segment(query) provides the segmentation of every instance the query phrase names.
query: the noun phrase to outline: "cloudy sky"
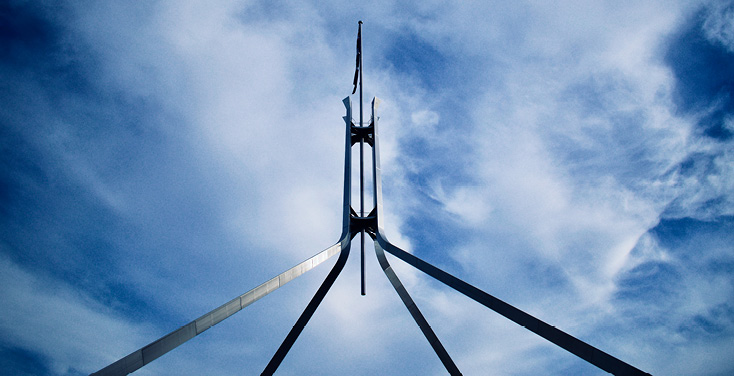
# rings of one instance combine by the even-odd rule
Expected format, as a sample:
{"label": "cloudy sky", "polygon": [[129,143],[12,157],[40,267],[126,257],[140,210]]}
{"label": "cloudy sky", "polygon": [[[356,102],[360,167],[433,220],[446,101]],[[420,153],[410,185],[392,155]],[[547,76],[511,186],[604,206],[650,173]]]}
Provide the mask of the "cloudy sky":
{"label": "cloudy sky", "polygon": [[[0,367],[9,375],[81,375],[96,371],[332,245],[341,232],[344,110],[341,100],[351,93],[357,21],[364,20],[365,97],[379,96],[386,233],[394,243],[478,287],[654,375],[730,375],[734,373],[734,93],[734,3],[725,1],[602,1],[370,2],[316,1],[274,5],[267,1],[171,1],[115,2],[9,0],[0,4]],[[280,375],[441,375],[447,373],[387,281],[370,250],[367,260],[367,297],[359,296],[359,254],[354,252],[341,276],[279,369]],[[464,375],[601,375],[605,373],[392,258],[395,269]],[[334,262],[330,261],[136,372],[141,375],[260,374]]]}

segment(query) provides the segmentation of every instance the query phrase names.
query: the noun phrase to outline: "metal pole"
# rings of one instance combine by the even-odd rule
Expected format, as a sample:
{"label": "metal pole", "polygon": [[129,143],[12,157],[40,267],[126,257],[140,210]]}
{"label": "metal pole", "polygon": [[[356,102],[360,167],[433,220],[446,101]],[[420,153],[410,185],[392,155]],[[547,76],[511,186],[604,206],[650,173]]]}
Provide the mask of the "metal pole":
{"label": "metal pole", "polygon": [[[360,112],[360,121],[359,126],[364,127],[363,118],[363,68],[362,41],[361,37],[362,23],[360,19],[359,24],[358,38],[359,62],[359,90]],[[364,217],[364,174],[363,170],[364,162],[364,143],[363,138],[360,138],[360,217]],[[361,294],[362,296],[366,295],[365,270],[365,255],[364,251],[365,247],[365,231],[361,231],[360,265],[361,271]]]}

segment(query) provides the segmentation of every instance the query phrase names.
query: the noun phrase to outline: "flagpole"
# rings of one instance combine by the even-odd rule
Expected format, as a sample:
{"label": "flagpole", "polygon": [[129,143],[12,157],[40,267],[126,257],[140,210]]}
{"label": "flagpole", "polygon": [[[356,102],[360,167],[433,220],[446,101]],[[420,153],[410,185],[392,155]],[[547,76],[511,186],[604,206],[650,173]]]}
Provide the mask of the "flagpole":
{"label": "flagpole", "polygon": [[[362,43],[361,35],[362,25],[361,19],[358,23],[359,25],[358,36],[359,72],[359,91],[360,113],[360,127],[364,127],[363,120],[363,66]],[[360,216],[364,218],[364,175],[363,171],[364,159],[364,142],[362,138],[360,138]],[[365,246],[365,233],[362,229],[361,234],[360,269],[361,267],[361,295],[366,295],[365,268],[365,256],[364,252]]]}

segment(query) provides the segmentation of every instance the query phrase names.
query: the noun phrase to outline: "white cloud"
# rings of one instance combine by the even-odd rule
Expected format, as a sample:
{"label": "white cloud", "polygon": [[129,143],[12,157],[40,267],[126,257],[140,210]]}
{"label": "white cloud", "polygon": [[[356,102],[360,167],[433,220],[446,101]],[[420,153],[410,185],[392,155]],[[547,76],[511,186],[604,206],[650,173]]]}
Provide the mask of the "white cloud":
{"label": "white cloud", "polygon": [[722,45],[732,53],[734,53],[734,7],[731,2],[723,1],[711,1],[705,12],[705,19],[703,25],[703,29],[707,37],[713,41]]}
{"label": "white cloud", "polygon": [[92,297],[81,293],[63,281],[52,277],[41,277],[16,264],[5,256],[0,259],[0,281],[3,287],[0,291],[0,298],[3,303],[0,307],[0,331],[4,340],[25,350],[40,354],[50,360],[52,371],[59,374],[65,374],[72,371],[83,372],[92,372],[126,355],[146,343],[146,333],[156,333],[148,323],[132,323],[114,313],[112,309],[103,306]]}
{"label": "white cloud", "polygon": [[[126,273],[137,290],[157,289],[149,297],[171,311],[192,318],[335,242],[340,228],[343,129],[341,97],[350,89],[354,35],[334,37],[334,24],[360,13],[373,50],[366,51],[368,92],[384,98],[380,116],[386,225],[389,239],[410,252],[415,241],[399,231],[423,204],[417,191],[431,196],[442,210],[436,217],[461,231],[456,249],[420,250],[427,256],[448,255],[454,273],[564,328],[585,335],[596,331],[604,317],[625,322],[613,300],[618,276],[647,261],[672,260],[669,254],[644,235],[663,215],[708,217],[731,213],[732,167],[729,147],[692,139],[691,120],[676,116],[671,103],[672,77],[657,55],[665,36],[676,28],[693,5],[656,2],[612,4],[567,1],[556,4],[484,3],[449,7],[434,1],[411,11],[396,3],[374,6],[304,5],[266,17],[247,18],[258,7],[250,3],[160,2],[143,6],[77,6],[72,29],[100,60],[100,87],[155,104],[164,119],[153,125],[164,142],[152,148],[162,153],[142,159],[150,165],[126,173],[133,183],[98,173],[94,164],[74,156],[68,163],[99,197],[153,238],[159,230],[170,240],[159,243],[174,251],[153,255],[135,249]],[[377,369],[411,362],[403,371],[407,374],[444,372],[368,251],[368,298],[358,296],[357,246],[349,264],[284,365],[283,373],[327,366],[307,363],[324,353],[331,356],[333,371]],[[391,258],[396,271],[468,375],[492,369],[529,374],[572,357],[549,352],[545,342]],[[276,347],[329,268],[324,265],[315,277],[262,302],[233,322],[151,367],[176,367],[192,373],[238,358],[220,369],[261,361]],[[396,34],[408,31],[422,37],[469,77],[433,91],[419,86],[411,72],[400,72],[375,62]],[[93,321],[95,330],[115,331],[113,347],[131,351],[153,338],[149,327],[129,324],[69,286],[61,288],[64,308],[80,321]],[[60,350],[5,326],[16,342],[54,358],[60,373],[71,363],[88,368],[92,365],[77,358],[89,351],[64,340]],[[37,277],[8,263],[6,274],[40,288],[5,290],[14,316],[25,312],[37,296],[55,301]],[[405,156],[400,148],[417,139],[446,152],[447,165],[473,178],[466,183],[431,174],[435,160]],[[208,212],[217,234],[202,235],[186,229],[168,232],[157,220],[193,214],[179,211],[199,196],[203,202],[194,207]],[[682,175],[675,167],[695,153],[711,156],[715,173]],[[452,93],[474,90],[463,109],[438,108]],[[622,339],[608,350],[633,354],[633,360],[661,357],[655,349],[637,356]],[[457,118],[461,110],[462,131],[445,138],[442,129]],[[411,185],[407,176],[433,176],[424,188]],[[722,197],[726,202],[709,213],[700,208],[705,202]],[[692,286],[721,289],[724,283],[693,279]],[[723,300],[714,295],[688,307],[694,310]],[[33,326],[47,316],[11,317]],[[726,34],[716,21],[706,24],[716,38]],[[77,328],[55,328],[60,339]],[[192,219],[192,228],[207,227],[204,219]],[[85,344],[97,343],[94,334],[86,334]],[[251,337],[236,338],[240,326]],[[635,244],[645,252],[629,254]]]}
{"label": "white cloud", "polygon": [[424,132],[430,131],[439,121],[440,117],[436,112],[428,110],[420,110],[422,111],[413,112],[411,115],[411,120],[416,126],[425,128]]}

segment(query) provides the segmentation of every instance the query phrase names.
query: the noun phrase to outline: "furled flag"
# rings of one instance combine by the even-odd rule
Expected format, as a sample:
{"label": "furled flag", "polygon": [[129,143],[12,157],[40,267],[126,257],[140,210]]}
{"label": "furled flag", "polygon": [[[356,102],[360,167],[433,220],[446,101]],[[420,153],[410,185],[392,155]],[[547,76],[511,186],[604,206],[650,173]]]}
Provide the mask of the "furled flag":
{"label": "furled flag", "polygon": [[352,94],[356,92],[359,76],[361,56],[361,29],[362,21],[359,21],[359,26],[357,39],[357,43],[356,50],[357,48],[356,61],[356,66],[353,83],[354,86]]}

